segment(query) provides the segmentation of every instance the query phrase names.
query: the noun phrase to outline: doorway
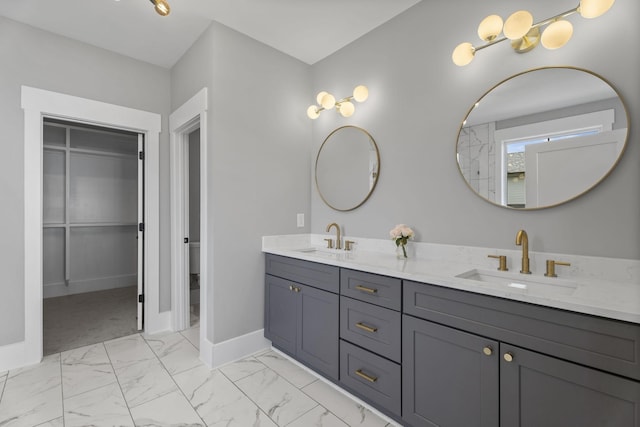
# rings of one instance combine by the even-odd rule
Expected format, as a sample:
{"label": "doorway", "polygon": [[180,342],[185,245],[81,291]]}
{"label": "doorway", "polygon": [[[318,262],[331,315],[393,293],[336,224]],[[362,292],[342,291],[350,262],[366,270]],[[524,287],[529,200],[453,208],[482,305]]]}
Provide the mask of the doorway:
{"label": "doorway", "polygon": [[184,218],[189,220],[186,225],[188,240],[189,292],[189,328],[198,328],[200,316],[200,205],[200,129],[198,128],[188,133],[188,158],[185,182],[188,183],[188,190],[184,193],[188,199],[185,203],[189,212]]}
{"label": "doorway", "polygon": [[160,312],[159,235],[159,147],[161,118],[159,114],[26,86],[21,87],[21,104],[24,111],[24,282],[25,289],[24,306],[24,341],[0,348],[0,357],[10,369],[40,362],[43,354],[42,305],[43,300],[42,265],[43,242],[42,237],[42,184],[43,180],[42,159],[42,117],[56,118],[132,131],[144,135],[145,145],[145,195],[144,199],[145,229],[144,249],[145,253],[144,273],[145,281],[145,308],[144,317],[145,331],[152,334],[169,329],[171,324],[170,312]]}
{"label": "doorway", "polygon": [[[208,103],[207,88],[203,88],[169,116],[169,123],[171,138],[170,144],[171,186],[171,246],[172,296],[171,300],[172,314],[172,329],[178,331],[188,329],[199,335],[198,339],[201,359],[213,366],[213,343],[207,336],[213,327],[210,312],[212,294],[208,274],[208,204],[207,117],[207,107]],[[192,305],[199,301],[198,320],[192,319]],[[193,288],[198,292],[190,292],[195,280],[199,286]],[[198,238],[199,245],[194,241],[189,240]]]}
{"label": "doorway", "polygon": [[44,118],[43,123],[43,333],[43,354],[47,355],[132,334],[142,329],[144,250],[143,244],[144,174],[144,142],[142,136],[133,132],[53,119]]}

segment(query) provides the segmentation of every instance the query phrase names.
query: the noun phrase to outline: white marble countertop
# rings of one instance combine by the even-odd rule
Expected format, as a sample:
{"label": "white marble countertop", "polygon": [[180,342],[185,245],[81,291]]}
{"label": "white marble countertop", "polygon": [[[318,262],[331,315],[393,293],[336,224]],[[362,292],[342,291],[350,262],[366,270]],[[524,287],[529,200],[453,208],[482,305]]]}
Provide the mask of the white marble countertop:
{"label": "white marble countertop", "polygon": [[[410,280],[498,297],[640,324],[640,261],[530,252],[532,275],[519,274],[521,252],[458,246],[428,244],[409,242],[409,259],[397,259],[395,252],[395,244],[391,241],[345,237],[356,242],[354,250],[350,251],[323,248],[325,235],[312,235],[263,236],[263,252]],[[571,267],[557,267],[558,278],[548,278],[543,275],[546,258],[571,262]],[[487,254],[504,254],[508,256],[509,272],[497,271],[497,260],[487,258]],[[473,270],[492,276],[488,282],[459,277]]]}

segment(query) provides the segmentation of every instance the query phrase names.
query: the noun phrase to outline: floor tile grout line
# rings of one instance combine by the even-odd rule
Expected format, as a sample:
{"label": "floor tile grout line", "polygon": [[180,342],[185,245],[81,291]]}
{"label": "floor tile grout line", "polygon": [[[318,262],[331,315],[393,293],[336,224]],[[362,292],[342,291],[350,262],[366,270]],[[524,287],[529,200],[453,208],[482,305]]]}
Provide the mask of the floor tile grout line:
{"label": "floor tile grout line", "polygon": [[[263,410],[257,402],[256,402],[241,389],[236,383],[236,382],[268,369],[275,373],[278,377],[282,379],[293,387],[297,390],[302,392],[300,388],[290,382],[283,376],[273,369],[256,358],[256,360],[266,367],[265,368],[255,372],[233,382],[223,371],[218,371],[224,376],[242,393],[253,403],[257,406],[260,411],[261,411],[279,427],[286,427],[280,425],[277,421],[270,416]],[[303,414],[291,421],[286,425],[291,424],[291,423],[307,413],[321,405],[314,399],[309,396],[303,392],[304,395],[310,398],[317,405],[312,408]]]}
{"label": "floor tile grout line", "polygon": [[[63,392],[63,404],[65,399],[70,399],[77,397],[75,396],[80,396],[86,393],[94,391],[107,386],[107,385],[111,385],[117,382],[117,378],[114,367],[109,358],[108,360],[109,366],[111,367],[114,377],[113,381],[84,391],[73,395],[65,396],[64,389],[64,373],[62,369],[61,370],[61,385]],[[92,344],[88,346],[95,346],[102,345],[104,350],[105,350],[105,354],[108,359],[108,355],[106,351],[106,347],[104,346],[104,342],[100,342],[102,343]],[[65,364],[61,355],[61,368],[62,368]],[[76,349],[70,350],[65,351],[72,351]],[[61,352],[61,354],[65,352]]]}
{"label": "floor tile grout line", "polygon": [[[200,349],[187,338],[183,333],[183,331],[195,328],[193,327],[189,327],[191,328],[188,328],[177,332],[198,351],[199,354],[200,350]],[[199,329],[199,324],[198,327]]]}
{"label": "floor tile grout line", "polygon": [[64,390],[62,372],[62,352],[60,352],[59,355],[59,361],[60,383],[61,405],[62,412],[61,417],[62,415],[63,427],[64,427],[66,423],[65,419],[65,415],[64,394]]}
{"label": "floor tile grout line", "polygon": [[[311,374],[310,375],[314,376],[314,381],[301,387],[298,387],[291,383],[295,387],[297,388],[307,396],[311,399],[317,402],[314,398],[308,395],[303,389],[317,382],[325,383],[329,380]],[[301,368],[287,359],[288,358],[281,357],[279,353],[274,351],[273,353],[282,359],[290,363],[294,366],[306,372]],[[274,371],[275,373],[286,381],[288,381],[285,377],[281,375],[276,371],[265,364],[268,368]],[[348,423],[336,414],[334,413],[335,416],[346,424],[349,425]],[[341,393],[341,395],[350,400],[350,397],[346,395]],[[362,406],[359,402],[353,401],[356,405]],[[374,411],[369,411],[374,415],[379,416]],[[370,410],[367,406],[363,406],[364,409]],[[387,424],[383,427],[386,427],[391,423],[387,422]],[[320,407],[323,405],[319,403]],[[261,360],[260,362],[264,364]],[[384,422],[385,420],[381,418]],[[329,410],[328,408],[325,409]]]}
{"label": "floor tile grout line", "polygon": [[283,426],[278,426],[280,427],[284,427],[288,426],[317,408],[320,407],[328,411],[328,410],[329,409],[325,408],[316,401],[313,399],[311,399],[312,401],[316,403],[316,405],[312,408],[300,415]]}
{"label": "floor tile grout line", "polygon": [[[176,387],[178,392],[184,397],[189,405],[193,410],[201,421],[202,421],[203,427],[207,427],[208,426],[200,414],[191,402],[191,401],[176,381],[174,377],[164,365],[159,358],[161,368],[165,370]],[[196,366],[174,374],[176,375],[181,374],[198,368],[201,366]],[[168,392],[159,397],[165,396],[172,392]]]}
{"label": "floor tile grout line", "polygon": [[[131,420],[134,426],[136,425],[135,420],[131,412],[131,408],[128,403],[121,385],[120,380],[118,377],[117,372],[110,355],[106,347],[105,342],[101,342],[104,348],[107,355],[108,360],[112,367],[116,381],[120,390],[122,397],[128,412]],[[139,333],[136,335],[140,335]]]}
{"label": "floor tile grout line", "polygon": [[[297,389],[300,390],[310,384],[318,380],[319,379],[314,377],[314,381],[310,383],[300,387],[297,386],[290,381],[283,375],[282,375],[276,370],[272,368],[268,365],[261,361],[260,362],[262,363],[269,369],[276,373],[276,374]],[[276,353],[274,351],[274,354],[278,355],[278,357],[288,362],[289,363],[291,363],[289,360],[282,358]],[[294,364],[292,363],[292,365],[306,373],[308,373]]]}
{"label": "floor tile grout line", "polygon": [[[257,407],[259,411],[263,413],[268,419],[273,421],[276,426],[280,427],[277,422],[266,413],[259,405],[238,386],[235,381],[231,380],[224,372],[217,368],[218,372],[224,377],[237,389],[252,403]],[[265,368],[245,376],[236,381],[239,381],[265,369],[269,368],[260,361],[257,362],[261,363]]]}
{"label": "floor tile grout line", "polygon": [[0,402],[1,404],[2,400],[4,394],[4,390],[8,381],[8,370],[7,373],[4,377],[4,381],[2,385],[2,389],[0,391]]}

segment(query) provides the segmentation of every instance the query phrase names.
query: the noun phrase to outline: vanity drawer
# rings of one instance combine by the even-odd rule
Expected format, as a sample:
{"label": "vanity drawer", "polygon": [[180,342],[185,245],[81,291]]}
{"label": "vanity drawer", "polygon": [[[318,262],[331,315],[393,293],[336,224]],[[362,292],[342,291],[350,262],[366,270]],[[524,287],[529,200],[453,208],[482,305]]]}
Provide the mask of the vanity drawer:
{"label": "vanity drawer", "polygon": [[271,254],[266,254],[265,259],[266,264],[265,269],[266,273],[275,276],[335,293],[339,293],[339,279],[340,275],[338,267],[297,259]]}
{"label": "vanity drawer", "polygon": [[342,296],[340,296],[340,337],[353,343],[399,363],[401,359],[401,313],[388,309]]}
{"label": "vanity drawer", "polygon": [[631,378],[640,380],[640,325],[558,309],[531,304],[416,282],[404,281],[403,311],[407,314],[543,353]]}
{"label": "vanity drawer", "polygon": [[401,279],[393,278],[354,270],[342,269],[340,280],[340,287],[341,295],[345,295],[356,299],[399,311],[401,308]]}
{"label": "vanity drawer", "polygon": [[366,400],[381,407],[392,414],[401,415],[401,370],[400,365],[360,348],[345,341],[340,340],[340,382],[347,388]]}

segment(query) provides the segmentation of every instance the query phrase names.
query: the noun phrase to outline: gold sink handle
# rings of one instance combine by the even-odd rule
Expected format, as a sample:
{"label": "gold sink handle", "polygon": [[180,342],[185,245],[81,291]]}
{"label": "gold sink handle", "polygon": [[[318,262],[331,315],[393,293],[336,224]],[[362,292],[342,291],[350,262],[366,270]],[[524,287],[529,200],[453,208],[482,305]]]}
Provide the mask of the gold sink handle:
{"label": "gold sink handle", "polygon": [[508,271],[507,264],[507,257],[504,255],[488,255],[489,258],[492,258],[499,259],[499,266],[496,270],[503,271]]}
{"label": "gold sink handle", "polygon": [[550,277],[557,277],[557,275],[555,272],[555,267],[556,265],[563,266],[570,266],[571,264],[567,262],[563,262],[552,260],[547,260],[546,263],[546,272],[543,276]]}

